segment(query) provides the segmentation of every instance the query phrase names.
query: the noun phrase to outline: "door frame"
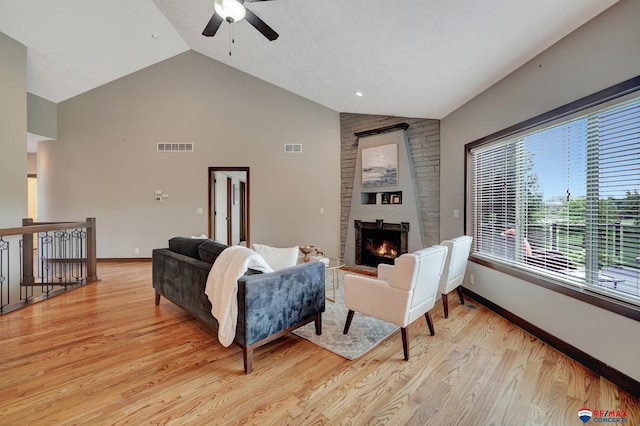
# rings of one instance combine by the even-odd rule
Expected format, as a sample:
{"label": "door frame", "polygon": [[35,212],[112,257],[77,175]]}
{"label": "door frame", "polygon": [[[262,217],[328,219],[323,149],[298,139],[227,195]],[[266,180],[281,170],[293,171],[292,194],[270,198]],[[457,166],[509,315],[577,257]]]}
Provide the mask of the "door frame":
{"label": "door frame", "polygon": [[212,238],[214,231],[212,224],[214,219],[214,213],[212,208],[214,204],[213,200],[214,188],[214,177],[216,172],[234,171],[235,172],[244,172],[245,176],[244,187],[245,191],[240,191],[241,200],[239,200],[240,212],[240,235],[245,237],[247,247],[250,247],[250,168],[242,166],[213,166],[208,168],[208,236]]}
{"label": "door frame", "polygon": [[226,223],[227,241],[227,245],[232,245],[233,233],[233,219],[232,221],[233,204],[232,193],[233,181],[231,177],[227,176],[226,183],[226,201],[227,199],[226,208],[227,221]]}

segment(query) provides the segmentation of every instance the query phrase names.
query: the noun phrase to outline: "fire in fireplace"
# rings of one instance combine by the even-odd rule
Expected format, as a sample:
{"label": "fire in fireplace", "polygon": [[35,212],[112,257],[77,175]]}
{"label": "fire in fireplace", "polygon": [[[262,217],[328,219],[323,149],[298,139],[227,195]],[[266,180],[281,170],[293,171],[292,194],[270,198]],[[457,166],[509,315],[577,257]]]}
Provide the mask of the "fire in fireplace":
{"label": "fire in fireplace", "polygon": [[363,245],[362,264],[376,266],[380,263],[394,264],[394,259],[398,256],[399,242],[399,231],[382,231],[370,229],[364,229],[362,233]]}
{"label": "fire in fireplace", "polygon": [[355,221],[356,233],[356,264],[375,266],[381,263],[393,264],[395,258],[402,254],[407,252],[407,240],[409,224],[404,222],[400,224],[386,224],[381,220],[376,220],[376,222],[367,222]]}
{"label": "fire in fireplace", "polygon": [[373,240],[367,240],[367,250],[372,254],[376,256],[394,259],[398,255],[397,244],[391,241],[385,240],[380,244],[376,244]]}

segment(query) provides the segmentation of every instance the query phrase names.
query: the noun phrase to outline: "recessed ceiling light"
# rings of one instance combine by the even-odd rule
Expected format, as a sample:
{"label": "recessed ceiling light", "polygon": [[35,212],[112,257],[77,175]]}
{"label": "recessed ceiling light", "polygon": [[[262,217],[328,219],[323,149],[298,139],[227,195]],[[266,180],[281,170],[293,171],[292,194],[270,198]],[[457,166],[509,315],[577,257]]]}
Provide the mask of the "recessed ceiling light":
{"label": "recessed ceiling light", "polygon": [[364,94],[360,91],[355,91],[354,94],[359,97],[362,97],[363,95]]}

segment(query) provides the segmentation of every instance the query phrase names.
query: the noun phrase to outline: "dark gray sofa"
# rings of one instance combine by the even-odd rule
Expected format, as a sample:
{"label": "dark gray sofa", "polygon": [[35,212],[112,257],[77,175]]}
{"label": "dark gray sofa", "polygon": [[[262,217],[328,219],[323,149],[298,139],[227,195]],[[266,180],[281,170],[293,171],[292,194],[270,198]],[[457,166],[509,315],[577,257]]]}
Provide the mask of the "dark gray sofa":
{"label": "dark gray sofa", "polygon": [[[325,276],[324,265],[320,262],[310,262],[267,274],[251,270],[238,279],[238,315],[235,342],[242,347],[245,373],[250,373],[252,369],[254,349],[271,341],[311,321],[315,321],[316,333],[321,335],[321,315],[325,308]],[[184,309],[209,326],[217,328],[218,323],[211,313],[211,304],[204,292],[209,272],[215,259],[228,246],[209,240],[176,237],[169,240],[169,248],[155,249],[152,253],[152,279],[155,292],[155,304],[159,305],[161,295]]]}

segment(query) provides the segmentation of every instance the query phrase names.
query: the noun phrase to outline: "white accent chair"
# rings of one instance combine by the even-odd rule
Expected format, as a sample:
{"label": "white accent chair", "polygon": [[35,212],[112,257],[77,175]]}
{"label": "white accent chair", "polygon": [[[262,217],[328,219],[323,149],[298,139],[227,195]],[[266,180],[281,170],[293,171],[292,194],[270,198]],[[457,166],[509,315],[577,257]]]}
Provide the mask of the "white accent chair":
{"label": "white accent chair", "polygon": [[394,265],[379,264],[377,278],[368,277],[360,275],[346,275],[344,281],[345,304],[349,310],[343,333],[347,335],[355,311],[401,326],[404,355],[405,360],[409,360],[409,350],[407,330],[407,326],[419,317],[424,315],[431,335],[434,335],[433,323],[429,312],[435,304],[439,280],[443,271],[447,250],[446,246],[436,245],[410,254],[406,253],[396,258]]}
{"label": "white accent chair", "polygon": [[464,302],[461,285],[463,281],[473,238],[470,236],[461,236],[450,240],[445,240],[440,243],[448,248],[447,257],[443,274],[441,276],[438,290],[442,297],[442,300],[445,318],[448,318],[448,293],[456,288],[461,304],[464,304]]}

